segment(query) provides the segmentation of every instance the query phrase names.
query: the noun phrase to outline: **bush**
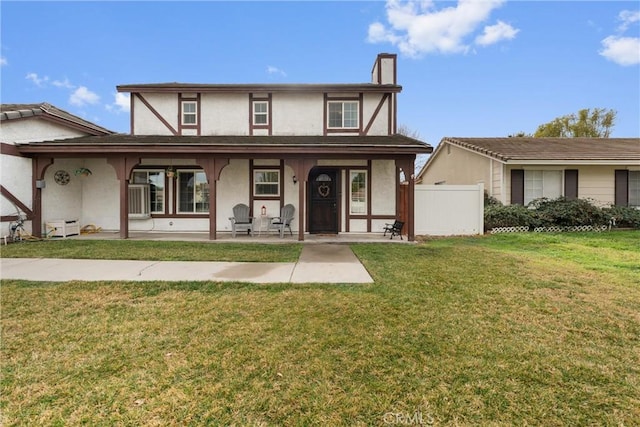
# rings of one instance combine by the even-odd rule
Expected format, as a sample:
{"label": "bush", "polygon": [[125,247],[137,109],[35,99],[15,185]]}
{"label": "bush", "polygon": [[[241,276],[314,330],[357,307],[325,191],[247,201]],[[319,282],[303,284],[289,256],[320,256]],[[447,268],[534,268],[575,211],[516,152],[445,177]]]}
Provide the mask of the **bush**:
{"label": "bush", "polygon": [[604,213],[602,209],[593,204],[593,202],[587,199],[577,199],[569,200],[563,197],[552,199],[543,198],[532,201],[528,206],[532,211],[532,215],[538,219],[541,226],[574,226],[589,225],[596,226],[608,224],[610,218]]}
{"label": "bush", "polygon": [[625,227],[636,228],[640,229],[640,209],[632,207],[616,206],[612,206],[603,209],[604,214],[609,218],[614,218],[617,227]]}
{"label": "bush", "polygon": [[590,225],[594,226],[608,225],[611,218],[615,217],[617,226],[640,228],[640,210],[624,207],[599,208],[590,199],[582,199],[568,200],[562,197],[557,199],[549,199],[543,198],[532,201],[527,207],[520,205],[510,205],[504,206],[490,203],[485,205],[484,215],[485,231],[498,227],[511,227],[526,226],[531,229],[536,227],[565,226],[575,226]]}
{"label": "bush", "polygon": [[504,206],[500,205],[488,205],[484,211],[484,226],[486,231],[498,227],[510,227],[525,226],[529,227],[536,226],[535,221],[531,214],[531,211],[522,205],[508,205]]}

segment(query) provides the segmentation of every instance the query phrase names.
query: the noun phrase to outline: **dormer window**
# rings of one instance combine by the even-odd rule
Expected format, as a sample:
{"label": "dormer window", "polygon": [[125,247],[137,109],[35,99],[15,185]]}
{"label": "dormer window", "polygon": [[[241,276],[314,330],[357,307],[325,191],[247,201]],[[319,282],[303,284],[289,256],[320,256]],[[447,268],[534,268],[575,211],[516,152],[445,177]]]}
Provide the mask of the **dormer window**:
{"label": "dormer window", "polygon": [[356,129],[359,127],[358,120],[358,101],[330,101],[328,104],[328,129]]}
{"label": "dormer window", "polygon": [[184,101],[181,103],[182,109],[182,125],[197,125],[197,101]]}

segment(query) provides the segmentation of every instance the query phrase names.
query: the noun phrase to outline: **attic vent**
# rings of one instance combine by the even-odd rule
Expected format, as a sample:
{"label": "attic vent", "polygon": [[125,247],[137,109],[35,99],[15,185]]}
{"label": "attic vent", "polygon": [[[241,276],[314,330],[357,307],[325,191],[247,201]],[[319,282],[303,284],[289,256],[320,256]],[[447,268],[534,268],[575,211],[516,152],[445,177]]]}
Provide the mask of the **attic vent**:
{"label": "attic vent", "polygon": [[128,188],[128,211],[130,219],[145,219],[150,218],[150,186],[146,184],[130,184]]}

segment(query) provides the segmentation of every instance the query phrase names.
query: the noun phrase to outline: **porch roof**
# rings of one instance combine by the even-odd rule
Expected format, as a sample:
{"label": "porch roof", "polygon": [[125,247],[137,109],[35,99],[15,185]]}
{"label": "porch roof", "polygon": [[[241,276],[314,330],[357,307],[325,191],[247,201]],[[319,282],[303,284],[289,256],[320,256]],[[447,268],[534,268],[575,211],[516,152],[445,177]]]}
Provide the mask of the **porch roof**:
{"label": "porch roof", "polygon": [[114,154],[158,155],[195,154],[251,155],[260,154],[297,155],[360,154],[404,155],[433,152],[433,147],[427,143],[399,134],[388,136],[171,136],[114,134],[114,135],[80,137],[63,140],[32,142],[19,145],[18,150],[25,154],[69,155]]}

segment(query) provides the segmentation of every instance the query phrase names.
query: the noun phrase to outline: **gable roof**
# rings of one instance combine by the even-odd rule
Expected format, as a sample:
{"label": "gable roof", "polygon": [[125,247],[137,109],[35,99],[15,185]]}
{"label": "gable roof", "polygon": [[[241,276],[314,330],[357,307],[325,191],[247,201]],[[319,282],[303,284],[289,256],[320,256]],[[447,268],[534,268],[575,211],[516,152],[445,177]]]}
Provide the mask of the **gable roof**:
{"label": "gable roof", "polygon": [[40,118],[69,127],[85,132],[91,135],[105,135],[114,134],[114,132],[56,107],[48,103],[43,103],[33,104],[0,104],[0,121],[35,118]]}
{"label": "gable roof", "polygon": [[505,162],[527,160],[548,161],[599,160],[617,160],[640,161],[640,138],[540,138],[528,137],[506,138],[473,138],[445,137],[441,142],[447,143],[465,148]]}

